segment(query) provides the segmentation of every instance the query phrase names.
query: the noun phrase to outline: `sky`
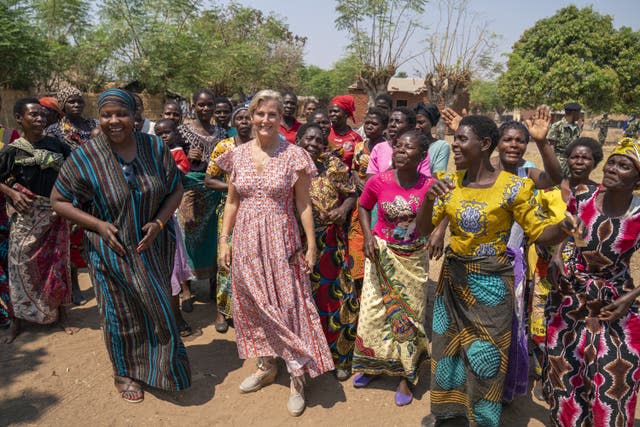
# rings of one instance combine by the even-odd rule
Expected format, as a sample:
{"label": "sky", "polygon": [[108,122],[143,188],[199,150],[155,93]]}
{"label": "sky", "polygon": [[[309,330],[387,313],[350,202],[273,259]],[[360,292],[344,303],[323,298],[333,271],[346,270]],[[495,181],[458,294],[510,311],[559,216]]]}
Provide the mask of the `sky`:
{"label": "sky", "polygon": [[[479,14],[485,20],[491,23],[491,30],[500,36],[495,59],[506,62],[502,54],[510,52],[513,45],[526,29],[534,25],[537,20],[551,16],[558,10],[573,3],[579,7],[591,6],[600,13],[614,16],[614,27],[628,26],[635,30],[640,29],[640,0],[594,0],[590,1],[544,0],[525,1],[519,0],[470,0],[470,9]],[[291,31],[298,35],[309,37],[305,49],[305,63],[315,65],[326,69],[343,56],[348,43],[347,34],[335,29],[335,1],[331,0],[235,0],[239,3],[267,12],[273,12],[287,23]],[[399,68],[411,75],[420,64],[411,63]],[[425,22],[429,23],[429,3],[426,8]],[[418,41],[412,47],[414,52],[419,50]],[[438,0],[432,0],[432,5]]]}

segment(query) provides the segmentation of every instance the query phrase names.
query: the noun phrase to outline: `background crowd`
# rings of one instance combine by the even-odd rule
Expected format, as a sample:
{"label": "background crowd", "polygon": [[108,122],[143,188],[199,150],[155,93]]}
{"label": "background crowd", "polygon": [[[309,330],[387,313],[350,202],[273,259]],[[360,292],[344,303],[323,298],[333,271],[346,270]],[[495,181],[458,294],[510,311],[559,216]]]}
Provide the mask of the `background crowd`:
{"label": "background crowd", "polygon": [[[640,144],[633,124],[605,162],[602,184],[591,181],[589,175],[603,159],[602,143],[579,135],[580,104],[565,104],[565,117],[552,124],[550,110],[542,105],[526,121],[497,124],[486,116],[464,115],[426,103],[394,108],[388,94],[378,95],[359,129],[352,128],[355,106],[352,96],[336,96],[326,107],[312,100],[299,107],[295,93],[260,90],[248,103],[236,105],[204,88],[192,94],[193,120],[185,122],[179,104],[167,101],[158,123],[145,118],[141,97],[121,89],[109,89],[99,96],[97,120],[86,118],[82,93],[69,86],[52,98],[22,98],[12,111],[21,133],[2,127],[6,142],[0,153],[0,187],[7,209],[0,209],[0,242],[8,246],[0,282],[0,323],[7,329],[2,341],[12,343],[26,322],[49,324],[59,322],[69,334],[78,330],[66,322],[65,305],[86,303],[77,283],[78,268],[88,268],[95,291],[117,392],[128,402],[144,401],[144,386],[178,392],[191,385],[189,358],[181,338],[196,333],[181,314],[193,310],[190,280],[208,280],[217,306],[216,331],[224,333],[233,325],[240,358],[256,358],[257,370],[239,385],[241,392],[251,393],[275,381],[281,357],[291,379],[287,411],[298,417],[305,409],[305,378],[333,371],[337,379],[362,389],[383,374],[399,379],[393,400],[398,407],[410,404],[421,369],[431,366],[431,406],[426,425],[499,425],[503,404],[527,392],[531,369],[536,380],[535,391],[550,404],[550,421],[556,425],[632,425],[640,376],[637,291],[630,276],[630,258],[640,244],[640,199],[633,194],[640,184]],[[428,289],[429,258],[445,258],[436,289]],[[434,138],[432,130],[442,119],[454,133],[452,143]],[[541,168],[524,159],[531,138],[543,161]],[[457,172],[446,173],[452,157]]]}

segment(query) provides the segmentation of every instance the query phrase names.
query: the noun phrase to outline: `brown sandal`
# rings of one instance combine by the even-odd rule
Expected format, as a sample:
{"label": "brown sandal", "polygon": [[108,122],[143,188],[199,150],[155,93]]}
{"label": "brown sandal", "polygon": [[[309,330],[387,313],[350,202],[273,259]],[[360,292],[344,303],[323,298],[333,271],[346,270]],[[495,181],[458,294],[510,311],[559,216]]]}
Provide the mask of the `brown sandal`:
{"label": "brown sandal", "polygon": [[130,378],[124,377],[115,376],[114,381],[116,388],[121,395],[122,399],[130,403],[141,403],[144,399],[144,392],[138,384]]}

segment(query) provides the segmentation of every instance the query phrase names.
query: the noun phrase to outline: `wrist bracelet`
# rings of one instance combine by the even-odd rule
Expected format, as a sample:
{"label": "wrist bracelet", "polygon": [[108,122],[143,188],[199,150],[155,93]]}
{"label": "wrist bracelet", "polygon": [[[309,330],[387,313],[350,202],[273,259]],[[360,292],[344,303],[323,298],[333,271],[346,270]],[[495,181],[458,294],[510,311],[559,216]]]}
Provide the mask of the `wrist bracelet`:
{"label": "wrist bracelet", "polygon": [[227,244],[230,244],[231,242],[231,237],[232,236],[223,234],[218,236],[218,240],[219,242],[224,240]]}
{"label": "wrist bracelet", "polygon": [[159,226],[162,231],[164,227],[164,224],[161,219],[157,218],[156,217],[155,221]]}

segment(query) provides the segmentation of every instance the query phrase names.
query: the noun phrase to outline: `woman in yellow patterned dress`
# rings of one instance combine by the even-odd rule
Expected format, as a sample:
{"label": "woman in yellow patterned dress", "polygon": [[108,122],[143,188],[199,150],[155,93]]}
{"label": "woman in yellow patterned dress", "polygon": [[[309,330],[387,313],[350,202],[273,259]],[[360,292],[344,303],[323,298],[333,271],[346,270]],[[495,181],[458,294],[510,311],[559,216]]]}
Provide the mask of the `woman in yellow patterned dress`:
{"label": "woman in yellow patterned dress", "polygon": [[452,144],[454,159],[458,172],[433,185],[427,197],[438,197],[432,212],[428,212],[429,204],[425,203],[420,216],[425,221],[420,224],[426,234],[447,217],[450,223],[451,241],[446,251],[440,279],[435,292],[432,331],[431,416],[424,421],[426,425],[440,425],[457,418],[464,422],[474,422],[481,426],[498,426],[500,422],[504,384],[510,346],[514,298],[513,292],[514,276],[513,263],[507,255],[507,243],[514,221],[520,224],[531,241],[546,245],[558,244],[575,225],[568,220],[553,225],[543,214],[534,197],[532,181],[495,168],[491,165],[490,157],[498,142],[498,129],[493,121],[483,116],[467,116],[461,120]]}
{"label": "woman in yellow patterned dress", "polygon": [[327,142],[319,125],[312,123],[303,125],[297,132],[297,144],[309,153],[318,170],[318,175],[311,180],[310,196],[313,208],[314,225],[318,257],[311,275],[311,281],[314,299],[319,312],[321,322],[335,365],[337,378],[342,381],[348,379],[351,373],[351,368],[359,308],[358,296],[349,270],[346,231],[344,225],[356,201],[355,186],[349,174],[349,170],[339,157],[327,152]]}
{"label": "woman in yellow patterned dress", "polygon": [[[231,120],[232,125],[237,131],[237,135],[223,140],[218,143],[212,152],[206,173],[205,182],[205,186],[223,193],[215,213],[218,215],[218,236],[221,232],[222,222],[227,190],[228,189],[227,178],[215,161],[218,157],[251,139],[251,120],[247,106],[240,106],[232,113]],[[215,322],[215,328],[217,332],[224,333],[228,330],[228,324],[227,319],[231,319],[233,315],[231,287],[231,272],[218,267],[217,274],[217,290],[216,294],[217,312],[217,316]]]}

